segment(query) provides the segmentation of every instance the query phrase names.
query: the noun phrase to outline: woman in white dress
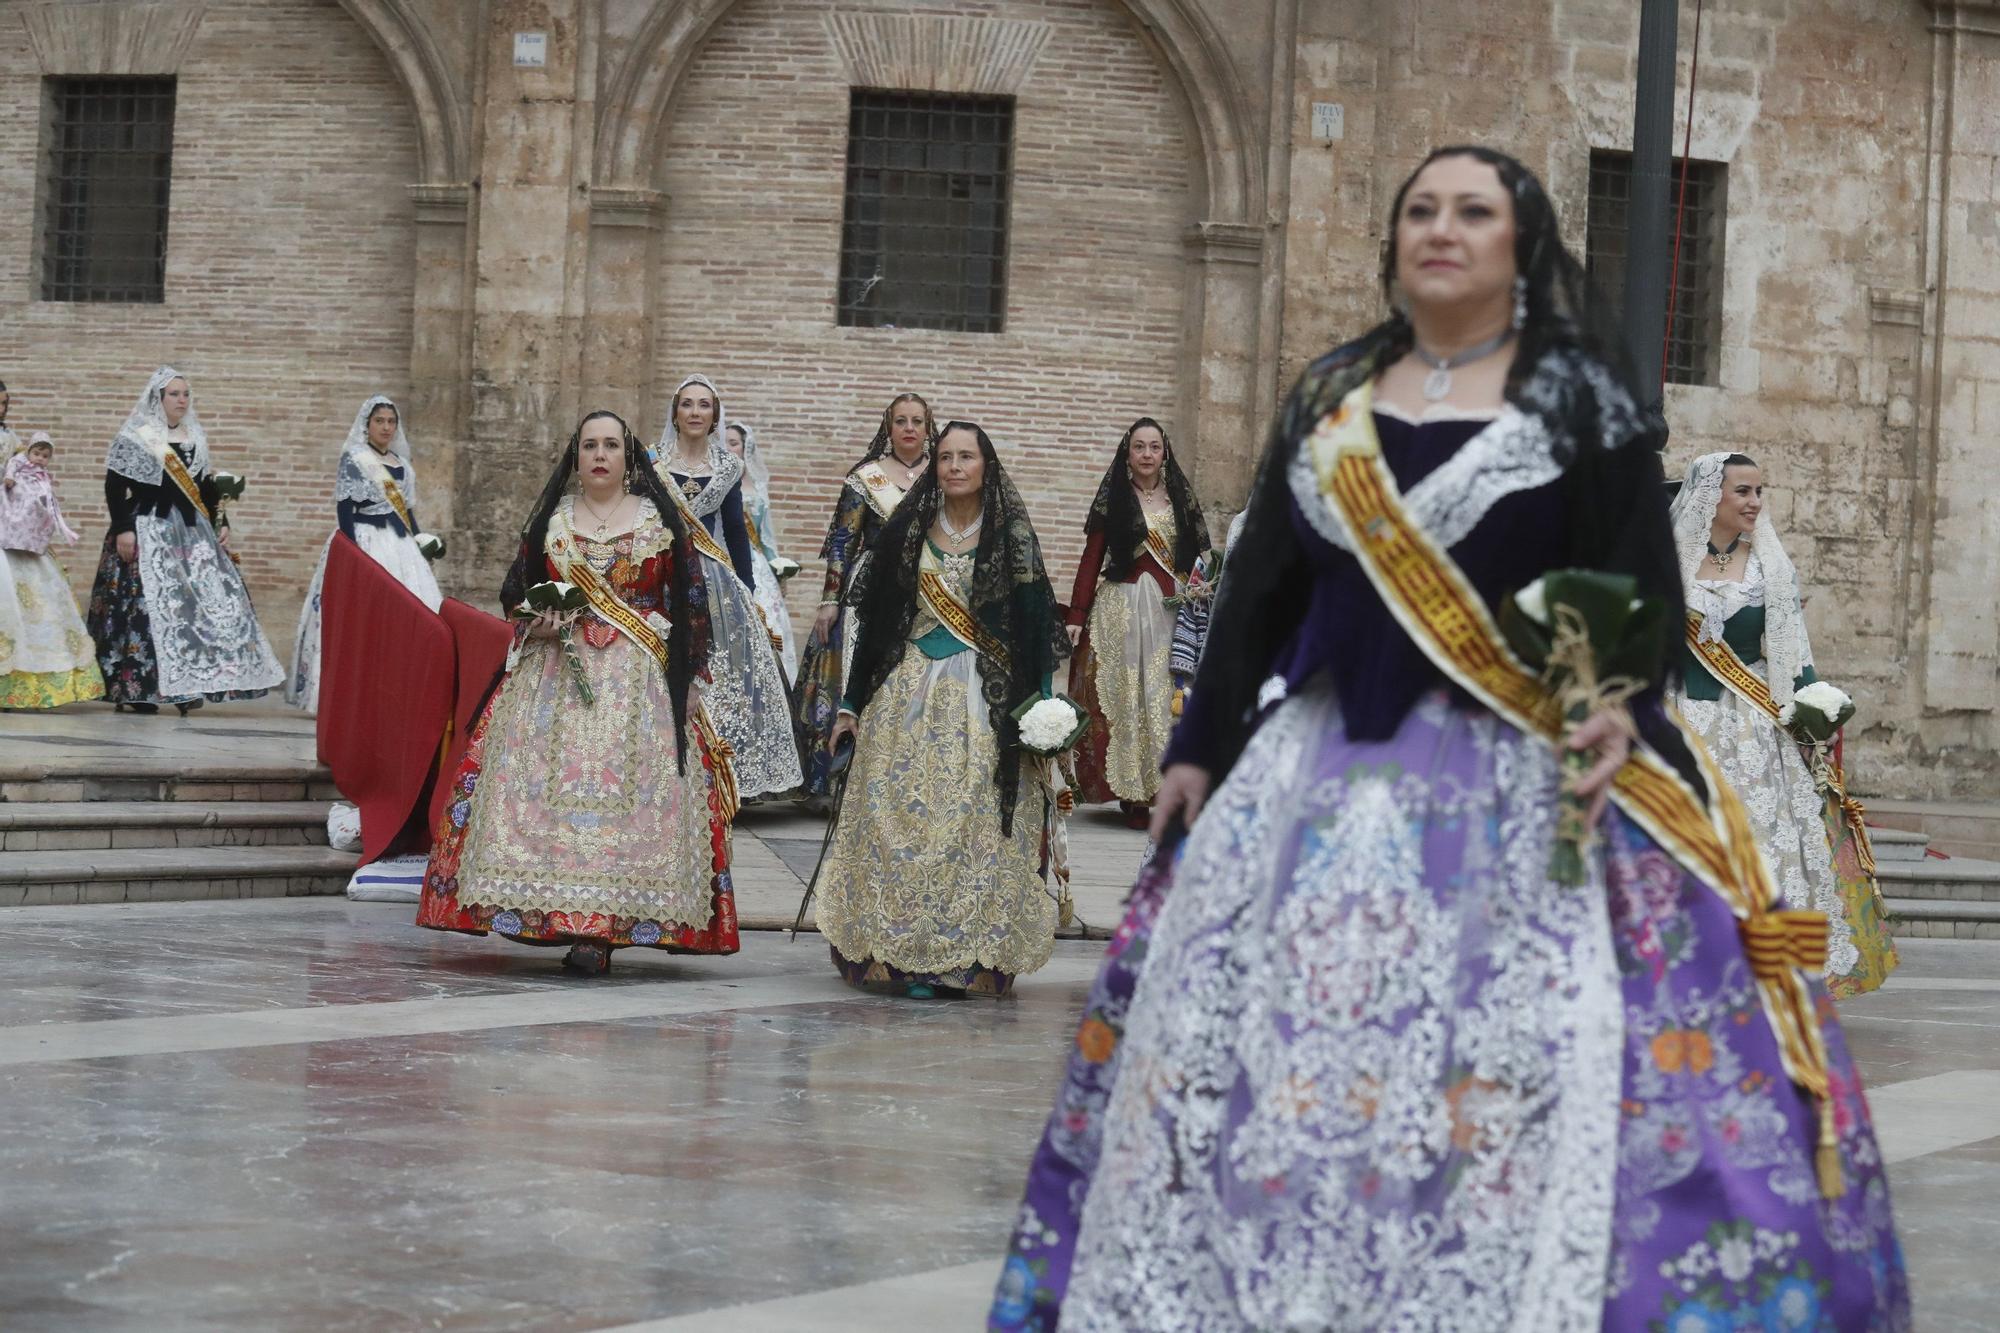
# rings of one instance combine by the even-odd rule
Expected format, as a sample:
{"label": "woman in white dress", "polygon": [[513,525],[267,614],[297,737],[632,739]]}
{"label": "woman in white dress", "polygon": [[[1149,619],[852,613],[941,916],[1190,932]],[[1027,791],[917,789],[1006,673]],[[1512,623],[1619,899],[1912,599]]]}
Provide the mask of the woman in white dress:
{"label": "woman in white dress", "polygon": [[1819,790],[1799,747],[1774,715],[1817,678],[1804,618],[1799,579],[1765,503],[1763,474],[1755,461],[1740,453],[1711,453],[1693,460],[1671,510],[1687,601],[1688,636],[1673,691],[1682,716],[1700,736],[1745,804],[1758,840],[1790,908],[1824,911],[1830,927],[1824,976],[1836,997],[1864,992],[1880,985],[1897,962],[1877,884],[1844,845],[1837,864],[1832,843],[1845,835],[1842,806]]}
{"label": "woman in white dress", "polygon": [[282,684],[287,676],[264,634],[229,547],[229,525],[187,376],[169,366],[153,373],[136,405],[108,448],[105,495],[112,519],[93,589],[88,621],[109,699],[121,709],[153,714],[161,702],[173,703],[183,715],[206,700],[255,698]]}
{"label": "woman in white dress", "polygon": [[713,724],[732,751],[739,794],[746,801],[790,791],[802,784],[802,775],[782,666],[754,594],[755,568],[744,513],[743,462],[726,447],[724,408],[718,391],[706,377],[695,375],[681,382],[671,399],[669,421],[651,461],[670,495],[678,502],[703,569],[713,633],[710,680],[701,693]]}
{"label": "woman in white dress", "polygon": [[784,579],[797,572],[797,564],[782,557],[777,546],[777,532],[770,501],[770,472],[760,453],[754,427],[737,419],[727,423],[725,440],[732,453],[745,463],[743,507],[754,569],[754,594],[778,650],[788,685],[797,678],[798,648],[782,585]]}
{"label": "woman in white dress", "polygon": [[[334,493],[338,529],[435,612],[443,597],[419,540],[423,534],[416,517],[416,486],[409,442],[401,426],[399,409],[389,397],[378,394],[367,399],[358,411],[342,447],[337,464]],[[331,535],[322,550],[300,617],[286,699],[309,712],[317,709],[321,655],[322,615],[321,600]]]}

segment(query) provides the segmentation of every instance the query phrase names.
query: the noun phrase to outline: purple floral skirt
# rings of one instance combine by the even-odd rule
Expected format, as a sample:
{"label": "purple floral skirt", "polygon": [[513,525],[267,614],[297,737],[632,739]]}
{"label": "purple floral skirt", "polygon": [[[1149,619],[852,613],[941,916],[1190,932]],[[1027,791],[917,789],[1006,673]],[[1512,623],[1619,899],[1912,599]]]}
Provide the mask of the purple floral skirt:
{"label": "purple floral skirt", "polygon": [[1452,710],[1441,693],[1423,700],[1389,742],[1349,742],[1329,694],[1308,691],[1273,713],[1184,845],[1143,872],[1091,996],[1029,1182],[989,1321],[994,1329],[1662,1329],[1907,1329],[1910,1301],[1883,1168],[1854,1066],[1822,993],[1846,1193],[1823,1199],[1814,1171],[1815,1109],[1784,1073],[1728,908],[1615,810],[1608,818],[1592,884],[1569,889],[1548,880],[1558,777],[1548,749],[1488,715]]}

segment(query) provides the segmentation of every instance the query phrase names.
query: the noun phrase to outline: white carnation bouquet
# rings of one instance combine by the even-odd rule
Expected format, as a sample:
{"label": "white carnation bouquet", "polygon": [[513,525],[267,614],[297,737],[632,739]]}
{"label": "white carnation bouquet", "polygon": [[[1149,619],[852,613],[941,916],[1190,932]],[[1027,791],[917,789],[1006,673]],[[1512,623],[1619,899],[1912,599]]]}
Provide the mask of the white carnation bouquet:
{"label": "white carnation bouquet", "polygon": [[434,562],[442,558],[446,550],[446,544],[443,538],[432,533],[422,532],[414,538],[420,552],[427,561]]}
{"label": "white carnation bouquet", "polygon": [[798,562],[788,557],[780,555],[770,560],[770,565],[774,578],[781,583],[798,574],[801,568]]}
{"label": "white carnation bouquet", "polygon": [[571,583],[560,581],[544,581],[527,587],[515,614],[521,619],[532,619],[545,614],[554,619],[557,626],[557,638],[581,700],[587,706],[594,705],[594,695],[574,643],[572,625],[589,603],[582,589]]}
{"label": "white carnation bouquet", "polygon": [[1033,754],[1052,757],[1068,751],[1082,736],[1089,726],[1089,715],[1071,698],[1058,694],[1053,696],[1030,699],[1011,714],[1018,721],[1021,746]]}
{"label": "white carnation bouquet", "polygon": [[1854,701],[1844,692],[1827,682],[1818,681],[1799,689],[1791,702],[1780,709],[1779,722],[1800,744],[1817,747],[1829,744],[1834,736],[1857,713]]}

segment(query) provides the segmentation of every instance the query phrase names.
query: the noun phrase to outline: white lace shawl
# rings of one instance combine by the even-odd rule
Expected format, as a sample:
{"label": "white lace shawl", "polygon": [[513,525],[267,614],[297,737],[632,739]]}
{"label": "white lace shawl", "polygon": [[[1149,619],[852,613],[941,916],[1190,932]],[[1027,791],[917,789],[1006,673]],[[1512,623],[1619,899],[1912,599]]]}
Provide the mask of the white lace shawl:
{"label": "white lace shawl", "polygon": [[[165,387],[176,378],[192,382],[175,368],[164,366],[154,372],[134,408],[110,444],[105,469],[141,485],[156,486],[163,480],[165,452],[173,447],[161,400]],[[190,393],[189,407],[182,421],[190,474],[198,478],[211,470],[207,442]]]}
{"label": "white lace shawl", "polygon": [[382,483],[388,476],[385,460],[367,440],[367,422],[376,408],[385,405],[397,410],[398,429],[387,453],[402,470],[402,477],[397,483],[407,507],[414,512],[417,503],[415,478],[409,443],[401,425],[401,409],[386,395],[376,394],[367,399],[359,410],[343,444],[336,471],[335,500],[364,505],[364,512],[376,515],[393,512]]}
{"label": "white lace shawl", "polygon": [[770,502],[771,471],[762,457],[755,430],[750,424],[739,419],[730,423],[730,427],[741,432],[744,438],[744,483],[743,500],[746,515],[754,529],[756,542],[768,561],[779,560],[775,519]]}
{"label": "white lace shawl", "polygon": [[744,476],[744,462],[727,448],[724,438],[728,423],[722,397],[712,381],[704,375],[689,375],[677,385],[669,401],[666,424],[655,450],[653,462],[663,484],[673,489],[678,487],[670,475],[679,452],[676,418],[676,406],[681,392],[692,383],[708,388],[716,403],[716,417],[708,435],[710,476],[702,490],[687,502],[689,510],[704,522],[721,508],[730,490]]}
{"label": "white lace shawl", "polygon": [[[1813,660],[1803,614],[1797,573],[1783,547],[1768,506],[1749,535],[1751,552],[1763,575],[1763,602],[1766,613],[1763,652],[1771,695],[1781,709],[1792,700],[1795,680]],[[1690,464],[1683,485],[1672,503],[1671,515],[1684,588],[1694,590],[1709,543],[1713,523],[1722,495],[1727,451],[1701,455]],[[1720,624],[1712,636],[1707,632],[1714,617],[1690,593],[1689,606],[1705,615],[1703,639],[1720,638]],[[1746,564],[1746,580],[1753,572]]]}
{"label": "white lace shawl", "polygon": [[[1434,540],[1447,549],[1461,542],[1501,498],[1554,482],[1565,470],[1542,418],[1521,412],[1510,404],[1454,452],[1451,458],[1414,484],[1404,496],[1410,514]],[[1340,550],[1351,550],[1343,524],[1331,510],[1331,501],[1321,490],[1310,450],[1301,447],[1294,453],[1287,479],[1300,510],[1319,535]]]}

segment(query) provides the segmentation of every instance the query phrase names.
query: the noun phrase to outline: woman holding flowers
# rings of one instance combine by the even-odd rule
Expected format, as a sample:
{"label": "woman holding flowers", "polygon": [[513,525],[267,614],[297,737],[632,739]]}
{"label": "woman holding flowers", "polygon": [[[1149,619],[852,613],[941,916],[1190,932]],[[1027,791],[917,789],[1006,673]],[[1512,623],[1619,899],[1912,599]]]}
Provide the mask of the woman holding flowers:
{"label": "woman holding flowers", "polygon": [[1207,525],[1163,429],[1152,417],[1142,417],[1126,431],[1099,486],[1086,521],[1086,542],[1067,615],[1067,633],[1077,652],[1072,669],[1078,701],[1092,714],[1092,726],[1077,759],[1080,798],[1093,803],[1116,799],[1136,826],[1142,826],[1159,782],[1159,761],[1171,733],[1174,689],[1170,661],[1177,605],[1209,541]]}
{"label": "woman holding flowers", "polygon": [[[1156,833],[1190,830],[1148,870],[1090,1000],[991,1313],[994,1327],[1266,1329],[1774,1327],[1907,1328],[1907,1289],[1868,1111],[1810,955],[1818,921],[1782,915],[1733,797],[1660,706],[1674,645],[1656,631],[1637,681],[1599,681],[1578,724],[1501,637],[1496,615],[1516,592],[1557,569],[1634,591],[1661,631],[1681,599],[1651,420],[1638,409],[1542,186],[1519,162],[1485,148],[1442,148],[1396,194],[1384,267],[1391,318],[1308,368],[1279,414],[1214,613],[1215,650],[1203,655],[1154,808]],[[1597,821],[1581,886],[1552,875],[1565,790],[1558,747],[1589,760],[1570,786]]]}
{"label": "woman holding flowers", "polygon": [[[1830,922],[1825,977],[1836,997],[1878,988],[1897,963],[1864,827],[1825,748],[1833,726],[1822,727],[1815,742],[1797,728],[1801,711],[1837,724],[1852,703],[1815,675],[1797,575],[1765,503],[1763,472],[1751,458],[1737,453],[1711,453],[1693,460],[1672,507],[1674,533],[1687,593],[1685,637],[1674,692],[1679,709],[1742,797],[1762,848],[1789,906],[1823,911]],[[1812,708],[1818,694],[1832,696],[1824,713]]]}
{"label": "woman holding flowers", "polygon": [[808,638],[796,683],[795,710],[801,750],[806,757],[806,792],[809,798],[825,798],[831,794],[833,761],[831,741],[855,634],[850,596],[879,532],[925,470],[936,431],[931,409],[922,395],[906,391],[891,399],[863,456],[846,474],[820,555],[827,562],[820,606]]}
{"label": "woman holding flowers", "polygon": [[[338,456],[334,486],[334,505],[338,532],[347,536],[434,612],[441,605],[442,595],[430,563],[444,552],[441,539],[421,531],[416,515],[416,486],[410,448],[395,402],[379,393],[363,401]],[[290,676],[285,691],[287,700],[310,712],[318,703],[322,627],[321,600],[328,552],[333,541],[329,536],[316,569],[299,620]]]}
{"label": "woman holding flowers", "polygon": [[104,494],[111,517],[87,618],[109,699],[121,710],[154,713],[161,702],[173,703],[183,715],[208,700],[255,698],[284,683],[286,674],[264,634],[230,549],[230,525],[187,377],[169,366],[152,374],[138,402],[108,448]]}
{"label": "woman holding flowers", "polygon": [[739,936],[729,872],[729,822],[736,806],[731,771],[696,695],[709,644],[700,562],[692,554],[681,514],[621,417],[599,410],[582,419],[524,528],[521,551],[502,587],[502,607],[520,620],[507,672],[476,725],[437,829],[417,920],[419,926],[477,934],[495,932],[526,945],[569,945],[565,966],[588,975],[603,973],[616,947],[643,946],[690,953],[734,953]]}
{"label": "woman holding flowers", "polygon": [[855,754],[820,880],[817,923],[845,980],[924,998],[941,993],[998,996],[1049,959],[1057,914],[1038,867],[1047,796],[1032,770],[1047,765],[1024,758],[1017,712],[1048,695],[1053,672],[1068,651],[1029,514],[983,429],[972,423],[952,422],[939,434],[934,461],[880,531],[852,600],[860,625],[848,691],[832,736],[835,747],[854,740]]}

